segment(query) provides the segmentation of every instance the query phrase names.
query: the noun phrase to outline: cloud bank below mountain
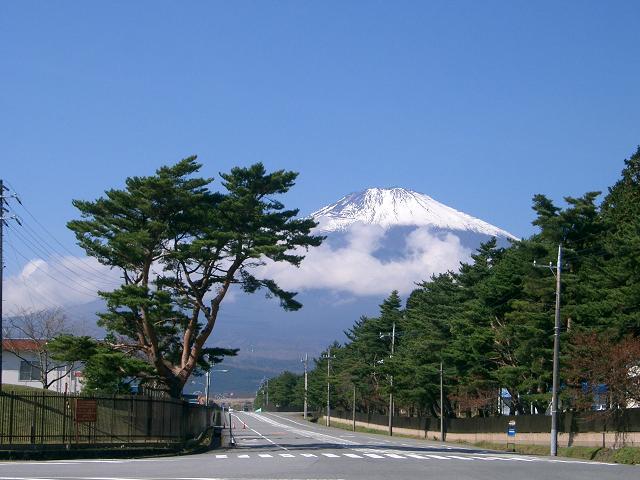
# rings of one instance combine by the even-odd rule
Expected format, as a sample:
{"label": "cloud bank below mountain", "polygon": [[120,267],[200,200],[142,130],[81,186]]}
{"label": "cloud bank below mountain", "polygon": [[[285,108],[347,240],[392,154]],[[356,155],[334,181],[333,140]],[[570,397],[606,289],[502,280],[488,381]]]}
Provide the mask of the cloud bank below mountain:
{"label": "cloud bank below mountain", "polygon": [[381,258],[375,254],[384,244],[388,231],[380,226],[357,223],[350,226],[345,235],[345,241],[338,245],[329,241],[306,253],[306,257],[299,268],[280,263],[268,262],[265,266],[260,268],[260,274],[274,279],[284,288],[290,290],[302,290],[325,289],[350,293],[357,296],[384,295],[395,289],[402,294],[410,293],[415,287],[415,283],[427,279],[432,275],[450,270],[458,270],[460,261],[469,261],[472,251],[463,245],[459,237],[450,232],[435,232],[427,227],[416,228],[405,237],[399,256],[389,259]]}

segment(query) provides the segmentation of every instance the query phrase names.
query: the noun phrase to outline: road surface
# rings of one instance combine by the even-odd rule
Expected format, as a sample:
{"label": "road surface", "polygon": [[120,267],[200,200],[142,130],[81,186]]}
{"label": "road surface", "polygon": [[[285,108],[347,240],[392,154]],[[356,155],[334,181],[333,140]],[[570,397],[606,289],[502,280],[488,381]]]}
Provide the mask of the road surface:
{"label": "road surface", "polygon": [[501,453],[456,445],[352,432],[311,424],[292,414],[254,413],[232,413],[236,445],[235,449],[227,447],[204,454],[174,457],[118,460],[93,460],[30,462],[0,462],[0,480],[123,480],[262,479],[413,479],[535,480],[550,479],[611,480],[640,479],[640,467],[601,463],[560,458],[540,457]]}

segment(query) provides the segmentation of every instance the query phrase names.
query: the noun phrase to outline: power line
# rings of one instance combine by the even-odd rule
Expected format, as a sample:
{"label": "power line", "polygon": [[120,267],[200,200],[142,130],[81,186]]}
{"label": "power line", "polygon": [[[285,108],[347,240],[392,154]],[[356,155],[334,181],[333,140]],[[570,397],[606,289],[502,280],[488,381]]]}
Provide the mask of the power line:
{"label": "power line", "polygon": [[[31,239],[22,234],[19,229],[11,229],[13,232],[23,243],[30,250],[37,256],[42,255],[42,260],[48,256],[46,250],[44,250],[37,245],[33,243]],[[75,276],[80,276],[78,271],[76,271],[63,262],[64,258],[54,255],[53,258],[59,261],[55,262],[48,262],[48,265],[59,273],[66,275],[57,265],[59,265],[70,273]],[[90,275],[92,279],[106,287],[111,288],[114,282],[113,281],[109,282],[96,278],[94,274],[89,272],[84,271],[85,275]],[[79,284],[76,280],[71,280]]]}
{"label": "power line", "polygon": [[[45,270],[41,269],[39,265],[35,264],[35,268],[53,280],[78,293],[98,299],[101,299],[94,291],[83,285],[79,284],[79,285],[90,293],[87,293],[77,289],[73,286],[61,281],[60,279],[55,277]],[[16,253],[18,255],[28,262],[33,261],[26,257],[22,252],[9,242],[7,243],[12,246]]]}
{"label": "power line", "polygon": [[[32,218],[34,222],[66,252],[71,256],[76,257],[77,255],[55,237],[35,216],[22,202],[19,202],[20,207]],[[107,278],[104,273],[94,267],[87,265],[86,267],[97,275]],[[15,190],[12,185],[7,182],[7,183],[11,188],[13,192],[17,194]],[[56,251],[54,247],[50,247],[55,251]],[[33,230],[35,233],[35,229],[30,229]]]}

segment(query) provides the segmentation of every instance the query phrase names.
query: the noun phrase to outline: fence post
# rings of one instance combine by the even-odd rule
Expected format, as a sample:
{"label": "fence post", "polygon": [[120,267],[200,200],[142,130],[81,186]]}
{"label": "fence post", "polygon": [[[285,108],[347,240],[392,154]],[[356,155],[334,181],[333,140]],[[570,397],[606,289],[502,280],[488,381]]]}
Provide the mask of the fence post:
{"label": "fence post", "polygon": [[42,396],[41,417],[40,443],[44,445],[44,433],[45,423],[44,419],[45,415],[45,403],[46,399],[45,396],[45,392],[43,389]]}
{"label": "fence post", "polygon": [[34,394],[33,397],[33,409],[31,422],[30,435],[30,443],[35,445],[36,427],[37,403],[37,398],[38,398],[36,394]]}
{"label": "fence post", "polygon": [[62,429],[62,443],[65,444],[66,442],[66,437],[67,415],[67,390],[66,387],[63,396],[62,417],[63,422]]}
{"label": "fence post", "polygon": [[15,393],[13,390],[10,395],[11,395],[10,399],[9,418],[9,444],[12,444],[13,438],[13,433],[14,413],[14,409]]}

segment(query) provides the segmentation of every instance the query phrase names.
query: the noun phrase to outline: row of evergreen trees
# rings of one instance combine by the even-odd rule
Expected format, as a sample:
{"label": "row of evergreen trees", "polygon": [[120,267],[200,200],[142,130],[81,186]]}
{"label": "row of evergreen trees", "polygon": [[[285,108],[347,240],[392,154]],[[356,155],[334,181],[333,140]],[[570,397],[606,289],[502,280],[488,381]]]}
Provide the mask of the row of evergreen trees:
{"label": "row of evergreen trees", "polygon": [[[552,269],[538,268],[533,264],[555,263],[559,243],[563,245],[561,366],[563,408],[589,408],[594,401],[594,391],[605,392],[605,403],[613,407],[625,407],[640,399],[640,349],[637,342],[640,337],[640,148],[626,161],[621,177],[609,190],[602,202],[598,202],[600,192],[589,192],[579,198],[565,197],[566,207],[560,208],[542,194],[532,198],[537,234],[502,248],[493,240],[482,245],[473,256],[473,262],[461,264],[459,271],[436,275],[418,285],[410,295],[404,308],[396,291],[381,304],[377,318],[362,317],[346,332],[348,342],[331,344],[331,408],[351,408],[354,385],[358,411],[386,413],[389,393],[394,392],[396,413],[439,415],[440,362],[444,364],[445,401],[444,412],[449,415],[491,415],[498,410],[498,391],[508,391],[512,413],[544,413],[550,401],[555,294],[555,281]],[[270,404],[302,408],[303,376],[287,372],[269,381]],[[328,347],[309,373],[309,408],[320,410],[326,403]],[[391,339],[388,334],[396,323],[395,354],[391,356]],[[265,387],[259,390],[255,403],[264,404]]]}

